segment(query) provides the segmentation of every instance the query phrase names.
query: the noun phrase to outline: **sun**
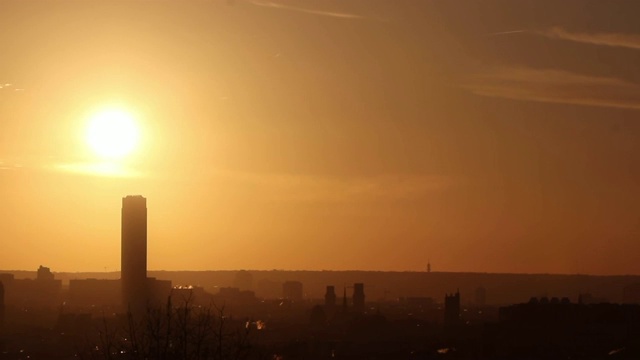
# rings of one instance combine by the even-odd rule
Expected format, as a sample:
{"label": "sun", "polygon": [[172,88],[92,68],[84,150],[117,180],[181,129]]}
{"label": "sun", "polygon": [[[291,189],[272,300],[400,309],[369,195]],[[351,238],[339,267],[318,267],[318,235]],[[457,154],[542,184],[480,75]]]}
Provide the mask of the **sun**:
{"label": "sun", "polygon": [[124,157],[134,151],[139,141],[139,130],[133,116],[129,112],[119,109],[107,109],[97,113],[90,118],[86,134],[86,141],[96,154],[105,159],[119,159]]}

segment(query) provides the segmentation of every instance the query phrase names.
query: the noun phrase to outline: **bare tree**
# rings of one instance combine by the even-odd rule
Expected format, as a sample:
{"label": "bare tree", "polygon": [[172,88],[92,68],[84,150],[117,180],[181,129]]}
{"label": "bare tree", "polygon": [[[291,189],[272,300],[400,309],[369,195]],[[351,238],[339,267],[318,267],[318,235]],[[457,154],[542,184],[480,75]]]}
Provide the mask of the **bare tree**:
{"label": "bare tree", "polygon": [[192,294],[181,300],[178,306],[174,305],[170,295],[165,306],[147,306],[143,314],[138,315],[129,310],[125,316],[112,319],[103,318],[95,341],[89,343],[86,351],[79,355],[86,358],[115,359],[142,359],[225,360],[229,359],[238,360],[251,358],[250,327],[247,323],[234,322],[224,315],[224,306],[219,307],[212,303],[208,306],[195,306]]}

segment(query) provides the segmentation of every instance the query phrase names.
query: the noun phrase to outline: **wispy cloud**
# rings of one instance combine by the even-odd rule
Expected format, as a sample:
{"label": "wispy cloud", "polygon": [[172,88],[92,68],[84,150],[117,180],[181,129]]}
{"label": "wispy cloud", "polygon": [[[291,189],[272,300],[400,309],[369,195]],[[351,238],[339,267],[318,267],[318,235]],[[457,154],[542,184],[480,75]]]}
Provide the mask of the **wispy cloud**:
{"label": "wispy cloud", "polygon": [[628,48],[640,50],[640,35],[635,34],[613,33],[602,33],[572,32],[566,30],[560,27],[553,27],[546,30],[534,32],[549,38],[603,46]]}
{"label": "wispy cloud", "polygon": [[487,33],[486,36],[496,36],[507,35],[525,33],[529,31],[522,29],[524,30],[517,30],[501,31],[497,32]]}
{"label": "wispy cloud", "polygon": [[25,91],[25,89],[20,87],[16,87],[14,84],[10,83],[0,83],[0,92],[8,93],[9,92],[21,92]]}
{"label": "wispy cloud", "polygon": [[15,163],[7,161],[1,160],[0,161],[0,171],[13,170],[22,168],[23,166],[20,164]]}
{"label": "wispy cloud", "polygon": [[273,2],[265,1],[252,1],[251,3],[257,6],[288,10],[298,12],[316,15],[332,17],[336,18],[349,19],[360,19],[365,17],[360,15],[344,12],[325,11],[321,10],[304,8],[300,7],[282,4]]}
{"label": "wispy cloud", "polygon": [[140,177],[145,174],[133,167],[123,163],[87,161],[82,162],[76,161],[75,162],[65,161],[49,156],[40,158],[34,157],[22,157],[6,158],[0,159],[0,171],[7,171],[52,172],[101,177],[126,178]]}
{"label": "wispy cloud", "polygon": [[452,185],[453,181],[448,178],[440,176],[405,175],[391,175],[364,177],[339,178],[335,177],[285,174],[264,174],[233,172],[217,172],[217,176],[229,179],[236,183],[250,184],[262,189],[261,193],[276,201],[313,202],[352,202],[393,201],[415,199],[433,192],[442,190]]}
{"label": "wispy cloud", "polygon": [[140,177],[142,174],[134,169],[126,166],[124,164],[113,162],[87,162],[81,163],[75,162],[77,163],[58,163],[48,166],[47,168],[52,170],[83,175],[103,177],[125,178]]}
{"label": "wispy cloud", "polygon": [[522,34],[532,34],[541,36],[552,39],[602,46],[625,48],[640,50],[640,34],[610,33],[612,32],[575,32],[569,31],[561,27],[557,26],[541,30],[532,30],[522,29],[492,32],[484,35],[488,37],[509,35]]}
{"label": "wispy cloud", "polygon": [[518,67],[514,68],[499,68],[489,72],[473,76],[460,86],[478,95],[510,99],[556,103],[631,109],[640,110],[640,85],[615,78],[594,76],[574,73],[566,71],[550,69],[537,69],[525,67]]}

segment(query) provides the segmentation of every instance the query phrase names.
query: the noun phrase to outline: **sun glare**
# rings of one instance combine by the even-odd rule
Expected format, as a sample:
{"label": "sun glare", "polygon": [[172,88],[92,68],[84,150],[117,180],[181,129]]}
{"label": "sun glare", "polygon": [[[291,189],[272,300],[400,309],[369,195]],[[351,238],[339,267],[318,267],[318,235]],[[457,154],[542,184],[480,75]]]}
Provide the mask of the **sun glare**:
{"label": "sun glare", "polygon": [[134,150],[138,143],[139,137],[139,131],[133,116],[128,112],[118,109],[108,109],[100,112],[91,117],[86,135],[86,141],[96,154],[106,159],[119,159],[129,154]]}

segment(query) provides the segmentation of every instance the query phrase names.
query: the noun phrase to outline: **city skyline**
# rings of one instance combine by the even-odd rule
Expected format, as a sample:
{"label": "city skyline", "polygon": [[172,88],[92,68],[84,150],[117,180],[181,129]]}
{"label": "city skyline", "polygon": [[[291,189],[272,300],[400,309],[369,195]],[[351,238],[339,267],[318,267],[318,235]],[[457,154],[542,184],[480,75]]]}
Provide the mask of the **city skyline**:
{"label": "city skyline", "polygon": [[137,193],[148,199],[148,270],[234,270],[238,269],[426,271],[429,261],[433,272],[640,274],[636,254],[640,249],[640,121],[640,24],[635,20],[640,4],[627,1],[491,1],[475,2],[427,1],[284,1],[110,2],[6,1],[0,2],[0,209],[1,270],[35,269],[42,263],[59,272],[120,271],[120,198]]}

